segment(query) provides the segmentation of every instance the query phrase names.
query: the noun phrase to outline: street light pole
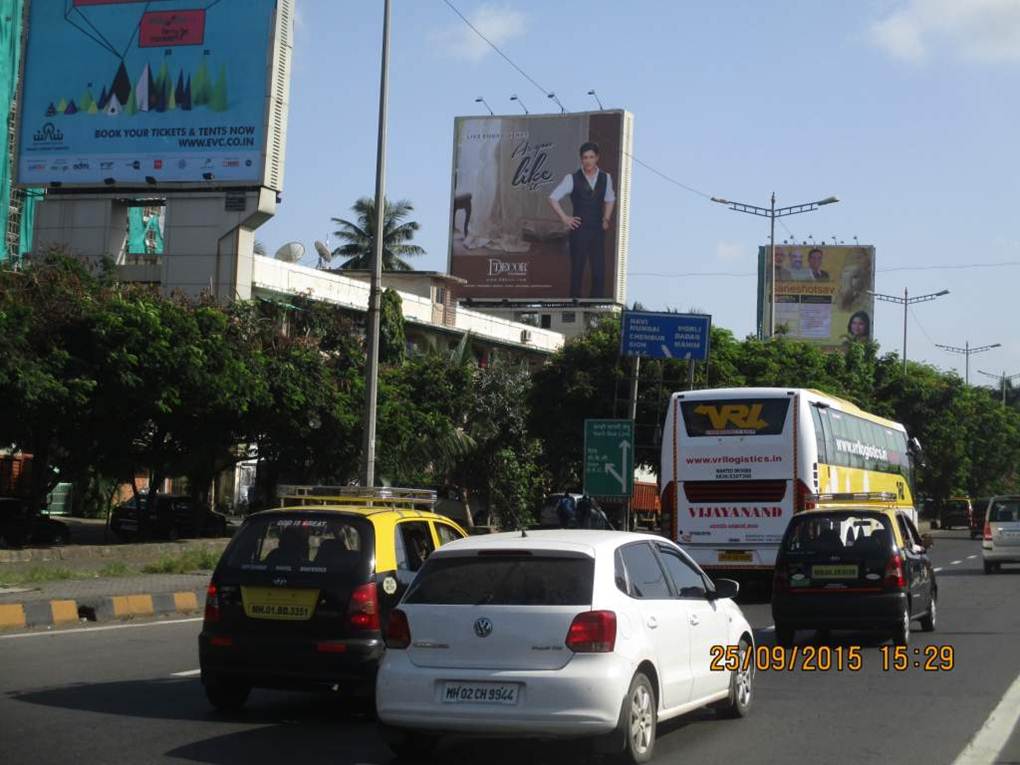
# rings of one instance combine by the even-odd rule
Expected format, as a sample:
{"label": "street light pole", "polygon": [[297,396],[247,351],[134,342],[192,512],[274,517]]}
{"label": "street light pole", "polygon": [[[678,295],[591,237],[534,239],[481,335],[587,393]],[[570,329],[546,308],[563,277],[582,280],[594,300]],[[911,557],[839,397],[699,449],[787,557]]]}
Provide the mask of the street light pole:
{"label": "street light pole", "polygon": [[942,296],[949,294],[950,290],[944,290],[934,293],[913,297],[909,297],[908,289],[905,286],[903,297],[878,293],[877,292],[869,291],[877,300],[899,304],[902,304],[904,308],[903,329],[903,349],[902,353],[903,365],[903,371],[906,375],[907,355],[907,343],[908,309],[910,305],[917,303],[932,301]]}
{"label": "street light pole", "polygon": [[[711,197],[711,201],[728,206],[730,210],[770,218],[769,256],[772,262],[769,269],[770,281],[769,338],[773,337],[775,333],[775,303],[776,295],[775,272],[775,219],[787,216],[814,211],[822,206],[839,202],[838,197],[832,196],[818,201],[788,206],[777,209],[775,205],[775,193],[773,192],[770,199],[770,207],[767,208],[728,200],[723,198]],[[759,336],[763,333],[759,329]]]}
{"label": "street light pole", "polygon": [[384,0],[384,13],[377,144],[375,198],[375,236],[367,319],[367,354],[365,372],[365,397],[363,417],[363,463],[362,486],[371,487],[375,482],[375,458],[378,387],[378,370],[381,306],[381,282],[383,259],[383,239],[385,220],[385,176],[387,120],[388,71],[391,0]]}
{"label": "street light pole", "polygon": [[1007,376],[1005,372],[1000,375],[996,375],[982,370],[978,370],[979,373],[986,376],[994,379],[1001,380],[1001,394],[1003,407],[1006,407],[1007,400],[1006,402],[1007,383],[1015,379],[1020,379],[1020,373]]}
{"label": "street light pole", "polygon": [[965,383],[969,386],[969,359],[971,355],[987,351],[992,349],[1001,347],[1001,344],[997,343],[978,347],[971,348],[966,340],[964,348],[937,344],[935,345],[939,348],[951,352],[961,354],[965,356]]}

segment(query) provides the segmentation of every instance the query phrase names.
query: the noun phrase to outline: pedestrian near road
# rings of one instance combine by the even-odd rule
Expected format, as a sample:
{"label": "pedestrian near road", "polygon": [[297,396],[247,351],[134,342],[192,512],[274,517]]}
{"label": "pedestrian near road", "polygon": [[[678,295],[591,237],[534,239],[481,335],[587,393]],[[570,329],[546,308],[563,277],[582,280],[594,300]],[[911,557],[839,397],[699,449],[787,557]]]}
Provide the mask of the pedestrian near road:
{"label": "pedestrian near road", "polygon": [[562,497],[557,504],[557,515],[559,522],[561,528],[571,528],[575,527],[576,519],[576,503],[569,491],[565,491]]}
{"label": "pedestrian near road", "polygon": [[577,527],[584,529],[591,528],[593,508],[593,504],[591,498],[585,493],[577,503]]}

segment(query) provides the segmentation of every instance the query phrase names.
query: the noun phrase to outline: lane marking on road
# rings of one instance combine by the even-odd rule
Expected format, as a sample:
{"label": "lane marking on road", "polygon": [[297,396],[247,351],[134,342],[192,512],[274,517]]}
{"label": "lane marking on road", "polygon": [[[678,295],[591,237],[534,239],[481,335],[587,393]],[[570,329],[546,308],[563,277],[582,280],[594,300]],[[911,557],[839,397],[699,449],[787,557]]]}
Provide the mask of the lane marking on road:
{"label": "lane marking on road", "polygon": [[201,671],[200,669],[193,669],[193,670],[171,673],[171,677],[176,677],[180,678],[189,677],[194,677],[200,675]]}
{"label": "lane marking on road", "polygon": [[943,570],[943,567],[936,567],[933,569],[936,573]]}
{"label": "lane marking on road", "polygon": [[951,565],[957,565],[962,563],[962,560],[956,560],[951,562]]}
{"label": "lane marking on road", "polygon": [[976,555],[971,555],[967,557],[968,560],[973,559],[974,559],[978,556]]}
{"label": "lane marking on road", "polygon": [[982,765],[996,761],[1009,740],[1015,726],[1020,718],[1020,675],[1018,675],[982,727],[955,760],[953,765]]}
{"label": "lane marking on road", "polygon": [[39,637],[51,637],[72,634],[90,633],[124,629],[133,629],[201,622],[204,617],[196,617],[176,620],[167,620],[133,624],[123,624],[58,630],[43,632],[31,632],[6,635],[0,635],[0,640],[4,640]]}

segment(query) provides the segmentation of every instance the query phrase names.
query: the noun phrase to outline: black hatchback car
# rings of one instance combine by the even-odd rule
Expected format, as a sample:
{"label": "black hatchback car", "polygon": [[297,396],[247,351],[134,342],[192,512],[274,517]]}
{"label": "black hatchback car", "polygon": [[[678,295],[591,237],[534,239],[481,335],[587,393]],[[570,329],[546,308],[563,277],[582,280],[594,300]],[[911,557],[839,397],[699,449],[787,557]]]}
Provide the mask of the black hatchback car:
{"label": "black hatchback car", "polygon": [[922,539],[908,515],[894,508],[857,509],[847,508],[803,512],[794,516],[785,533],[777,558],[773,588],[772,609],[778,645],[791,646],[797,629],[879,630],[891,634],[894,644],[907,645],[912,621],[919,620],[923,631],[936,629],[937,582],[926,550],[933,544],[928,536]]}
{"label": "black hatchback car", "polygon": [[146,493],[115,508],[111,514],[110,529],[120,538],[126,541],[158,537],[171,540],[200,536],[226,536],[228,526],[226,516],[204,508],[198,508],[192,498],[185,496],[157,495],[153,503]]}

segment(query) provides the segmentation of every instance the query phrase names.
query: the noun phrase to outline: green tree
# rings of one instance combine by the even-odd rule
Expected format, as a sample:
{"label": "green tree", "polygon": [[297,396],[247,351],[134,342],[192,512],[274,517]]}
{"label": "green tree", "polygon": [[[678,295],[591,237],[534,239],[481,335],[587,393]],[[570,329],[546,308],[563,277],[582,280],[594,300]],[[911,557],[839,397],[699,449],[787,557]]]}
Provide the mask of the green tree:
{"label": "green tree", "polygon": [[379,359],[381,363],[398,365],[403,363],[406,357],[406,336],[401,297],[397,291],[391,288],[386,288],[381,295],[380,339]]}
{"label": "green tree", "polygon": [[[376,217],[374,199],[363,196],[351,208],[357,214],[354,222],[339,218],[331,218],[340,227],[333,235],[345,243],[333,250],[334,256],[348,259],[339,268],[344,269],[369,269],[374,258]],[[402,258],[425,255],[425,249],[410,242],[420,227],[414,220],[406,220],[414,208],[409,200],[401,200],[393,203],[386,199],[385,206],[383,232],[383,271],[409,271],[414,269]]]}

